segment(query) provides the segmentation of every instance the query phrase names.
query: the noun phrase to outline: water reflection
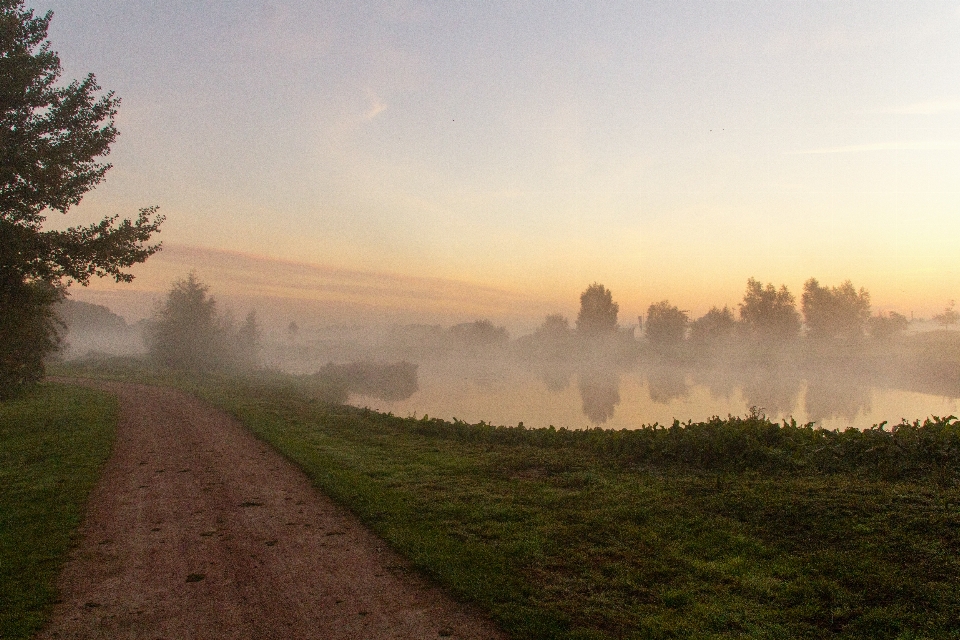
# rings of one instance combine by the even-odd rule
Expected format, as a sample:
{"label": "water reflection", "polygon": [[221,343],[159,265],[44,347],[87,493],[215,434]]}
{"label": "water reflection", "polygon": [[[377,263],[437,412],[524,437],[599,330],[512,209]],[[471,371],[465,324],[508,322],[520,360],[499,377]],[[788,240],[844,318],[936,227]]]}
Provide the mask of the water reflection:
{"label": "water reflection", "polygon": [[826,420],[840,418],[848,422],[853,423],[861,413],[865,414],[870,412],[872,407],[870,388],[846,377],[833,375],[826,375],[810,379],[807,384],[805,403],[805,409],[808,420],[819,422]]}
{"label": "water reflection", "polygon": [[784,363],[744,366],[728,363],[706,366],[657,363],[604,367],[595,362],[571,359],[566,361],[436,360],[420,365],[419,390],[410,385],[375,399],[369,390],[359,403],[401,415],[424,415],[508,424],[524,423],[531,426],[634,428],[647,424],[706,419],[714,415],[745,415],[753,405],[775,420],[793,417],[800,423],[814,421],[827,428],[868,427],[877,422],[958,413],[957,393],[947,397],[896,387],[875,377],[875,369],[837,364],[830,366],[788,366]]}
{"label": "water reflection", "polygon": [[559,366],[553,367],[543,367],[538,372],[538,377],[544,384],[549,391],[555,393],[560,393],[566,390],[570,385],[570,380],[572,376],[572,372]]}
{"label": "water reflection", "polygon": [[704,386],[708,389],[711,397],[719,401],[729,401],[735,397],[741,386],[737,376],[730,370],[725,368],[712,368],[694,370],[691,375],[694,385]]}
{"label": "water reflection", "polygon": [[667,405],[675,401],[689,397],[689,387],[687,383],[687,376],[685,372],[673,367],[658,367],[647,372],[647,379],[650,399],[655,403]]}
{"label": "water reflection", "polygon": [[745,373],[742,380],[742,394],[747,403],[748,407],[756,407],[762,409],[767,415],[778,416],[790,415],[794,413],[803,380],[793,370],[759,368]]}
{"label": "water reflection", "polygon": [[603,424],[614,417],[615,408],[621,401],[619,390],[620,382],[620,374],[613,370],[595,369],[580,372],[578,385],[582,404],[582,411],[592,424],[597,425]]}

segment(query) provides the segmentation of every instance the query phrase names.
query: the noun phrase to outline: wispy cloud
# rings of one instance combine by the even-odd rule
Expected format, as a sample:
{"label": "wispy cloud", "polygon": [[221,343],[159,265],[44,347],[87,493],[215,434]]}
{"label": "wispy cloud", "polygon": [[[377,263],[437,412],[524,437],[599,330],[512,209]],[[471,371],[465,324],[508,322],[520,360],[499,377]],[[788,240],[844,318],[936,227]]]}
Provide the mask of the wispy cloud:
{"label": "wispy cloud", "polygon": [[954,99],[952,100],[935,100],[919,102],[880,110],[880,113],[891,114],[916,115],[932,115],[946,113],[960,112],[960,99]]}
{"label": "wispy cloud", "polygon": [[508,288],[453,279],[359,270],[273,258],[240,252],[172,243],[166,243],[164,250],[138,269],[135,285],[122,287],[110,281],[100,281],[81,292],[78,298],[121,309],[127,317],[139,319],[150,313],[154,301],[165,295],[174,279],[194,269],[219,299],[244,307],[253,306],[267,318],[285,314],[297,317],[307,313],[352,321],[457,322],[470,317],[488,317],[501,322],[523,324],[534,318],[540,318],[558,307],[557,302]]}
{"label": "wispy cloud", "polygon": [[787,152],[788,155],[808,155],[875,152],[888,151],[931,151],[954,150],[960,149],[960,143],[944,141],[901,141],[899,142],[888,142],[820,148]]}
{"label": "wispy cloud", "polygon": [[370,107],[364,114],[363,119],[366,121],[371,121],[378,115],[387,109],[387,105],[378,97],[376,93],[372,91],[368,91],[367,93],[370,103]]}

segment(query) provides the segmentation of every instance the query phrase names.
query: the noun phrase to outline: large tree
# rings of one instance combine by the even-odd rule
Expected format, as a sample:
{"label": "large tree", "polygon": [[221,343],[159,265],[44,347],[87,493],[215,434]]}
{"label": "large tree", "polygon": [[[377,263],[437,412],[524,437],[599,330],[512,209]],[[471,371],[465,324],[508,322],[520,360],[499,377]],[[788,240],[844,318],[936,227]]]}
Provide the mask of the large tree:
{"label": "large tree", "polygon": [[46,39],[52,11],[38,18],[21,0],[0,0],[0,398],[43,376],[43,358],[57,347],[57,320],[52,306],[64,295],[65,289],[72,281],[86,286],[92,277],[110,276],[119,282],[133,279],[124,269],[145,260],[159,249],[159,244],[147,244],[163,220],[154,207],[142,209],[135,220],[106,217],[98,223],[59,230],[43,229],[49,211],[65,213],[102,180],[111,165],[103,161],[118,133],[113,123],[120,100],[111,92],[102,93],[93,75],[66,83],[60,81],[61,67],[59,57]]}
{"label": "large tree", "polygon": [[581,305],[576,322],[577,331],[580,335],[592,337],[616,333],[619,305],[612,300],[612,293],[601,284],[593,283],[580,296]]}
{"label": "large tree", "polygon": [[811,338],[826,339],[837,338],[856,339],[862,337],[870,316],[870,295],[864,288],[856,289],[850,280],[846,280],[838,287],[822,287],[814,277],[804,283],[804,289],[801,299],[801,306],[808,334]]}
{"label": "large tree", "polygon": [[689,320],[687,312],[681,310],[676,306],[671,304],[666,299],[660,302],[650,305],[647,312],[646,331],[647,339],[653,344],[659,346],[675,346],[684,340]]}
{"label": "large tree", "polygon": [[795,338],[799,333],[801,326],[800,316],[795,307],[795,299],[784,284],[778,290],[771,282],[765,286],[753,278],[750,278],[740,308],[741,321],[749,333],[764,342],[778,342]]}

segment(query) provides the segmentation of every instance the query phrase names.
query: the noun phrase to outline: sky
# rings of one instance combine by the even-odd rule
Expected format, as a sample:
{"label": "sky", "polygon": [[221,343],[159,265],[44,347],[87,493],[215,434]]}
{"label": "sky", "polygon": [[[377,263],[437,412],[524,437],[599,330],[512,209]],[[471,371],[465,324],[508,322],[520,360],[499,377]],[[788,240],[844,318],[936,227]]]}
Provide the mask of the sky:
{"label": "sky", "polygon": [[[38,0],[29,7],[55,11],[49,35],[69,80],[91,73],[122,98],[108,179],[56,225],[78,224],[156,204],[167,218],[161,235],[167,254],[133,270],[139,279],[121,287],[100,281],[76,297],[127,302],[132,314],[190,268],[222,294],[322,309],[342,280],[378,284],[351,290],[351,304],[369,317],[383,309],[436,310],[440,319],[465,320],[485,316],[520,326],[555,310],[575,317],[580,292],[596,281],[612,290],[626,325],[652,303],[667,298],[696,317],[713,305],[737,305],[748,278],[787,285],[796,295],[810,276],[829,286],[849,279],[870,291],[875,309],[931,315],[960,293],[960,1],[843,1],[409,2]],[[273,276],[303,281],[278,293]],[[252,279],[236,266],[239,261],[260,275]]]}

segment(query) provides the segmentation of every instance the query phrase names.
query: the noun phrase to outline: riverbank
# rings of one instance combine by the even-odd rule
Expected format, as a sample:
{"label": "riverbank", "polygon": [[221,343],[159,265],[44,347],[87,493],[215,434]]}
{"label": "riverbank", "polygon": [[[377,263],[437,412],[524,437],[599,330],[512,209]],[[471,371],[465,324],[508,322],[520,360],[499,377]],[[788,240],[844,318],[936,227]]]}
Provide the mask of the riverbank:
{"label": "riverbank", "polygon": [[[301,466],[321,489],[346,506],[424,572],[468,600],[479,603],[514,637],[600,638],[631,637],[693,638],[738,637],[844,638],[951,637],[960,607],[960,496],[953,457],[960,454],[956,422],[902,427],[899,438],[888,432],[845,436],[771,424],[758,416],[744,420],[682,426],[652,434],[649,440],[677,445],[656,449],[625,439],[622,431],[557,432],[400,418],[324,402],[277,388],[225,385],[199,390],[204,396],[235,414],[258,435]],[[839,463],[802,465],[763,438],[795,443],[795,450],[812,453],[831,441],[837,446],[824,457]],[[914,457],[897,458],[906,445]],[[922,470],[906,460],[926,461]]]}

